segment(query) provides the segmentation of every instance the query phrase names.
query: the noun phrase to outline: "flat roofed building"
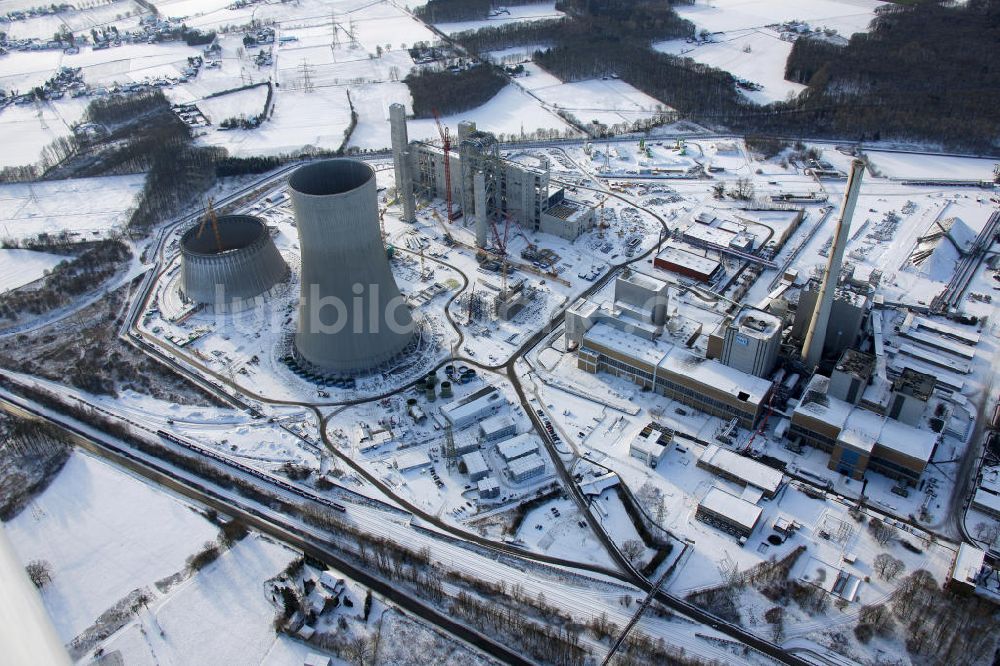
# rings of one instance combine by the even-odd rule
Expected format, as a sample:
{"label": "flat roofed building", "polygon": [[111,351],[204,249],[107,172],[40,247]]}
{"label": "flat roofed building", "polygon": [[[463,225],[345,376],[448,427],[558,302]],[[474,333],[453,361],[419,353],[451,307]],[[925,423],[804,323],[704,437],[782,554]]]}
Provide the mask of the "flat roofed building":
{"label": "flat roofed building", "polygon": [[588,372],[607,372],[627,379],[706,413],[726,419],[736,418],[742,428],[753,428],[762,413],[763,406],[771,390],[771,382],[726,366],[719,362],[701,357],[662,341],[651,341],[617,330],[603,322],[592,327],[582,339],[578,359],[578,367]]}
{"label": "flat roofed building", "polygon": [[472,481],[477,481],[489,475],[490,469],[481,452],[476,451],[463,455],[461,458],[462,463],[464,463],[466,470]]}
{"label": "flat roofed building", "polygon": [[994,518],[1000,519],[1000,495],[994,494],[982,488],[978,488],[973,496],[972,503],[973,508]]}
{"label": "flat roofed building", "polygon": [[432,463],[427,453],[421,450],[404,451],[397,455],[395,459],[397,467],[400,472],[412,471],[425,468],[430,467]]}
{"label": "flat roofed building", "polygon": [[917,425],[923,415],[937,382],[936,377],[928,373],[921,372],[905,366],[899,376],[893,384],[892,395],[888,416],[911,425]]}
{"label": "flat roofed building", "polygon": [[699,504],[696,513],[696,518],[723,530],[741,537],[749,538],[760,518],[762,511],[760,507],[716,487],[712,487]]}
{"label": "flat roofed building", "polygon": [[765,498],[773,498],[780,487],[783,480],[783,474],[779,471],[727,449],[722,448],[716,445],[709,445],[696,462],[698,466],[726,479],[744,486],[752,486],[761,490]]}
{"label": "flat roofed building", "polygon": [[525,433],[503,441],[498,444],[498,451],[505,461],[509,462],[518,458],[537,452],[539,447],[537,439],[529,433]]}
{"label": "flat roofed building", "polygon": [[674,430],[650,423],[635,436],[630,444],[629,451],[630,456],[640,460],[651,468],[655,468],[666,452],[673,438]]}
{"label": "flat roofed building", "polygon": [[496,387],[492,386],[486,386],[473,393],[453,401],[441,407],[441,412],[455,429],[459,429],[471,425],[485,417],[495,413],[507,403]]}
{"label": "flat roofed building", "polygon": [[667,243],[654,259],[653,264],[656,268],[707,283],[712,282],[722,274],[723,268],[719,260],[709,257],[677,244]]}
{"label": "flat roofed building", "polygon": [[970,594],[974,592],[978,584],[979,578],[985,563],[986,551],[962,542],[959,547],[955,560],[950,571],[947,586],[950,591],[962,594]]}
{"label": "flat roofed building", "polygon": [[517,427],[513,418],[507,414],[498,414],[485,418],[480,423],[480,434],[484,442],[491,442],[515,435]]}
{"label": "flat roofed building", "polygon": [[508,463],[508,467],[511,479],[516,482],[520,482],[540,475],[544,472],[545,466],[544,460],[536,453],[533,453],[513,460]]}
{"label": "flat roofed building", "polygon": [[477,488],[480,498],[485,499],[494,499],[499,496],[500,486],[496,479],[492,476],[488,476],[477,481]]}

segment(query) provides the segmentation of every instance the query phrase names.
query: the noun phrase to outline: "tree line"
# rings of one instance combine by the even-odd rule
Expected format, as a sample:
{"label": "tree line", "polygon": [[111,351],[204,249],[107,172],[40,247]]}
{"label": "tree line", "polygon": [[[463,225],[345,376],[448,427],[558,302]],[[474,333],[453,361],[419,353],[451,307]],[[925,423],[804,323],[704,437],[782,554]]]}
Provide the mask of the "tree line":
{"label": "tree line", "polygon": [[567,19],[509,24],[460,33],[455,38],[473,53],[534,44],[547,45],[534,54],[536,63],[566,82],[614,75],[695,121],[748,133],[774,133],[866,140],[932,140],[951,147],[987,150],[1000,134],[1000,72],[994,61],[995,46],[1000,40],[1000,0],[971,0],[963,5],[934,2],[905,5],[888,4],[878,8],[870,32],[854,35],[845,47],[821,37],[798,38],[787,63],[786,78],[809,86],[797,98],[765,105],[754,104],[739,92],[736,79],[728,73],[681,57],[659,53],[651,48],[652,41],[694,35],[694,25],[678,17],[670,5],[638,0],[562,0],[555,6],[567,13]]}
{"label": "tree line", "polygon": [[426,4],[414,10],[414,14],[422,20],[431,23],[483,19],[488,17],[490,10],[496,6],[502,6],[507,7],[534,4],[539,0],[505,0],[501,4],[490,0],[430,0]]}
{"label": "tree line", "polygon": [[494,65],[487,63],[478,63],[455,72],[448,69],[437,69],[425,68],[412,72],[404,80],[410,91],[413,101],[412,109],[414,117],[421,118],[431,117],[435,109],[444,114],[459,112],[480,106],[488,101],[508,84],[503,74]]}

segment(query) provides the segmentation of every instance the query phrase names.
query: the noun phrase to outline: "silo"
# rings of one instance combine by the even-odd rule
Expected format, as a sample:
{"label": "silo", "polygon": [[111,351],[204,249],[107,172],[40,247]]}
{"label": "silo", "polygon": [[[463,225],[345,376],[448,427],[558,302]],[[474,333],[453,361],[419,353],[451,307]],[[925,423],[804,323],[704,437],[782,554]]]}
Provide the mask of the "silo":
{"label": "silo", "polygon": [[180,288],[185,297],[194,302],[215,306],[219,310],[238,309],[242,306],[253,304],[287,276],[288,268],[274,244],[265,223],[258,217],[247,215],[227,215],[218,217],[213,229],[211,221],[188,229],[182,237],[180,243],[182,266]]}
{"label": "silo", "polygon": [[408,348],[417,327],[392,275],[380,235],[375,172],[367,163],[349,159],[331,159],[300,167],[290,177],[289,186],[300,242],[302,279],[295,347],[300,360],[327,374],[365,373],[387,365]]}

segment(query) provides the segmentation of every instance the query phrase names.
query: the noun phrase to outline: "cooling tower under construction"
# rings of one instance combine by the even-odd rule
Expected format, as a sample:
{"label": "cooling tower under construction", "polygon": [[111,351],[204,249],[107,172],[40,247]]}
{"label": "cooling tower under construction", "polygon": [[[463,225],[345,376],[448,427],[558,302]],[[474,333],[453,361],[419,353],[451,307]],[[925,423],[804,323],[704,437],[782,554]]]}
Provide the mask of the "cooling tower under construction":
{"label": "cooling tower under construction", "polygon": [[300,167],[288,180],[301,248],[301,290],[295,348],[300,360],[327,374],[363,373],[384,367],[399,357],[414,339],[415,325],[411,314],[394,281],[380,234],[375,172],[367,163],[349,159],[332,159]]}
{"label": "cooling tower under construction", "polygon": [[181,290],[188,299],[195,302],[213,306],[221,310],[238,309],[243,305],[253,304],[287,276],[288,268],[271,239],[267,226],[260,218],[248,215],[227,215],[218,217],[208,229],[209,222],[190,228],[182,237],[180,243],[182,261]]}

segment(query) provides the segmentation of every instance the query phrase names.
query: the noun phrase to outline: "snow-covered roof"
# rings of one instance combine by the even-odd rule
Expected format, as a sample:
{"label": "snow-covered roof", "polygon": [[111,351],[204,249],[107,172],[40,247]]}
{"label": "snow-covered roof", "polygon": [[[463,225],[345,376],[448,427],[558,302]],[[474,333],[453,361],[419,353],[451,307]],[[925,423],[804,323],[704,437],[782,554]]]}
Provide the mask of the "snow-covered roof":
{"label": "snow-covered roof", "polygon": [[725,365],[715,360],[703,358],[681,348],[674,348],[672,352],[660,361],[658,372],[669,372],[686,377],[718,392],[726,393],[736,398],[754,404],[760,404],[772,386],[769,380],[757,377]]}
{"label": "snow-covered roof", "polygon": [[471,394],[455,400],[441,407],[441,411],[453,424],[473,416],[490,407],[503,399],[497,388],[493,386],[487,386]]}
{"label": "snow-covered roof", "polygon": [[981,549],[962,543],[959,548],[956,558],[951,577],[961,582],[974,585],[983,567],[986,553]]}
{"label": "snow-covered roof", "polygon": [[742,480],[773,495],[779,488],[783,478],[782,473],[758,462],[740,455],[730,450],[722,448],[716,445],[709,445],[699,458],[699,462],[710,467]]}
{"label": "snow-covered roof", "polygon": [[712,275],[721,265],[718,260],[694,253],[674,243],[667,243],[655,259],[677,266],[690,269],[704,275]]}
{"label": "snow-covered roof", "polygon": [[395,458],[397,468],[401,471],[406,471],[428,466],[432,463],[426,451],[420,450],[409,450],[398,454]]}
{"label": "snow-covered roof", "polygon": [[684,236],[711,243],[722,246],[728,245],[737,235],[735,232],[727,231],[719,228],[707,226],[701,223],[696,223],[691,225],[682,232]]}
{"label": "snow-covered roof", "polygon": [[488,438],[496,433],[516,426],[514,419],[508,414],[497,414],[486,418],[481,421],[480,426],[483,435]]}
{"label": "snow-covered roof", "polygon": [[863,409],[855,409],[849,415],[838,438],[841,441],[854,449],[866,452],[870,454],[873,450],[883,426],[884,417]]}
{"label": "snow-covered roof", "polygon": [[499,489],[499,482],[492,476],[487,476],[477,482],[477,488],[479,493],[489,492],[494,491]]}
{"label": "snow-covered roof", "polygon": [[513,460],[508,463],[509,469],[514,476],[519,476],[544,467],[544,461],[537,453],[533,453]]}
{"label": "snow-covered roof", "polygon": [[608,472],[597,477],[593,477],[585,480],[579,483],[580,490],[586,495],[599,495],[608,489],[617,486],[620,480],[617,474],[613,472]]}
{"label": "snow-covered roof", "polygon": [[894,451],[908,457],[925,461],[929,461],[939,437],[933,432],[921,429],[890,418],[886,418],[878,438],[879,447]]}
{"label": "snow-covered roof", "polygon": [[587,346],[588,342],[640,361],[650,366],[656,366],[672,348],[672,346],[649,341],[626,332],[620,331],[605,323],[599,322],[592,327],[583,338],[582,346]]}
{"label": "snow-covered roof", "polygon": [[995,494],[1000,494],[1000,467],[984,467],[982,470],[982,478],[980,483],[980,487]]}
{"label": "snow-covered roof", "polygon": [[798,414],[814,419],[839,429],[843,427],[853,408],[851,404],[828,395],[829,378],[815,373],[806,388],[800,401],[793,411],[793,415]]}
{"label": "snow-covered roof", "polygon": [[699,504],[708,510],[742,526],[749,530],[754,527],[762,512],[761,508],[736,496],[732,495],[717,487],[712,487]]}
{"label": "snow-covered roof", "polygon": [[471,477],[481,473],[486,473],[490,471],[490,469],[485,460],[481,452],[477,451],[462,455],[462,460],[465,464],[467,472]]}
{"label": "snow-covered roof", "polygon": [[1000,495],[997,495],[980,488],[975,491],[972,502],[974,508],[985,511],[994,515],[1000,515]]}
{"label": "snow-covered roof", "polygon": [[498,450],[505,460],[509,461],[538,451],[538,442],[530,433],[525,433],[504,441],[498,445]]}

